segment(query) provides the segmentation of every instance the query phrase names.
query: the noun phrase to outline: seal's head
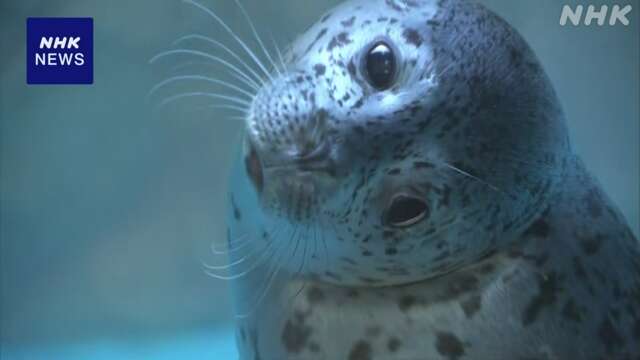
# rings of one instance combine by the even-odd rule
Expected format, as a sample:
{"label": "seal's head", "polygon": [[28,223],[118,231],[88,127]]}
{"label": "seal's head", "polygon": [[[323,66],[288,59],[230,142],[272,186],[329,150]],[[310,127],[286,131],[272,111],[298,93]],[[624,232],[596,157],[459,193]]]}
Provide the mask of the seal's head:
{"label": "seal's head", "polygon": [[354,0],[333,9],[294,43],[286,56],[286,70],[273,73],[275,77],[256,94],[247,118],[246,171],[253,183],[263,210],[272,221],[320,229],[328,249],[328,257],[310,265],[307,273],[325,281],[347,285],[378,286],[407,283],[433,277],[471,263],[506,246],[543,207],[562,171],[563,163],[570,152],[563,117],[547,77],[527,44],[508,24],[478,4],[461,0]]}

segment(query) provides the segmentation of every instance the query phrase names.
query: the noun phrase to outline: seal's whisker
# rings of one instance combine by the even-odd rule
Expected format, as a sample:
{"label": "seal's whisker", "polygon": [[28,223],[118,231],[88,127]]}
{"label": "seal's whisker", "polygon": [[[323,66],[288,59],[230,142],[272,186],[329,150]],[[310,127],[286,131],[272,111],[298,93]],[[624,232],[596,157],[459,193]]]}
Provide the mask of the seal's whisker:
{"label": "seal's whisker", "polygon": [[174,41],[174,45],[178,45],[183,42],[194,39],[198,40],[202,40],[222,49],[224,51],[230,55],[238,62],[248,71],[251,73],[260,84],[264,84],[264,79],[248,64],[238,55],[232,50],[222,43],[221,42],[206,36],[199,34],[190,34],[182,37]]}
{"label": "seal's whisker", "polygon": [[[302,284],[288,300],[284,304],[284,309],[288,309],[295,301],[297,297],[305,288],[307,283],[301,275],[303,271],[306,271],[307,265],[307,253],[308,241],[309,227],[308,224],[305,228],[304,234],[301,234],[297,241],[304,241],[304,251],[301,258],[300,265],[291,277],[294,279],[298,278],[301,279]],[[295,251],[292,258],[296,257]]]}
{"label": "seal's whisker", "polygon": [[246,96],[250,99],[252,99],[254,95],[246,90],[242,89],[237,86],[225,81],[214,78],[209,77],[200,75],[181,75],[179,76],[174,76],[164,80],[153,87],[149,92],[148,97],[153,96],[157,91],[170,84],[177,82],[192,80],[201,81],[214,84],[220,85],[229,89],[234,90]]}
{"label": "seal's whisker", "polygon": [[[273,239],[266,249],[261,249],[263,252],[258,259],[253,262],[250,267],[238,273],[233,273],[233,266],[230,264],[218,267],[202,263],[206,273],[210,276],[220,280],[225,280],[227,281],[239,279],[246,276],[256,270],[261,265],[269,262],[284,246],[283,244],[274,247],[273,245],[277,242]],[[230,270],[232,274],[230,275],[223,275],[215,273],[213,270]],[[247,255],[239,260],[246,261]],[[255,254],[255,250],[250,253]]]}
{"label": "seal's whisker", "polygon": [[442,165],[451,170],[452,170],[457,173],[462,175],[479,182],[480,183],[486,186],[492,190],[502,194],[504,195],[508,195],[500,189],[493,185],[457,167],[443,161]]}
{"label": "seal's whisker", "polygon": [[271,39],[272,42],[277,54],[282,71],[283,72],[287,71],[286,70],[286,65],[282,53],[273,36],[274,35],[270,35]]}
{"label": "seal's whisker", "polygon": [[[170,70],[171,73],[176,73],[184,69],[188,69],[191,67],[202,66],[213,67],[217,67],[217,64],[215,63],[204,61],[187,61],[187,62],[172,67]],[[244,85],[245,85],[250,89],[254,91],[255,94],[259,89],[255,84],[249,83],[246,79],[234,72],[227,72],[228,75],[239,81]]]}
{"label": "seal's whisker", "polygon": [[437,229],[438,230],[434,232],[423,238],[418,247],[422,247],[429,243],[429,241],[437,237],[443,233],[447,230],[463,222],[464,220],[456,216],[453,220],[445,221],[443,225]]}
{"label": "seal's whisker", "polygon": [[191,0],[181,0],[184,2],[192,5],[200,9],[209,15],[235,40],[253,60],[271,81],[274,81],[271,75],[260,60],[255,54],[239,36],[217,15],[210,9],[195,1]]}
{"label": "seal's whisker", "polygon": [[[228,255],[239,251],[247,247],[247,245],[251,245],[253,241],[249,236],[249,234],[246,234],[234,240],[229,242],[226,249],[221,249],[216,246],[215,242],[211,244],[211,253],[215,255]],[[238,246],[232,246],[236,244]]]}
{"label": "seal's whisker", "polygon": [[307,252],[308,245],[309,241],[308,240],[309,230],[309,226],[306,226],[304,236],[301,235],[302,240],[304,243],[304,247],[302,259],[301,264],[297,271],[295,272],[294,277],[296,277],[300,275],[303,271],[306,264]]}
{"label": "seal's whisker", "polygon": [[[266,285],[262,290],[253,307],[253,308],[246,313],[237,314],[235,317],[238,319],[245,319],[253,314],[257,309],[268,293],[276,278],[283,266],[279,261],[276,261],[269,271],[268,274]],[[293,228],[292,234],[289,240],[284,245],[289,246],[293,240],[297,232],[297,226]],[[276,257],[280,260],[287,252],[282,250],[282,253]],[[292,255],[292,257],[296,255]]]}
{"label": "seal's whisker", "polygon": [[164,99],[160,102],[159,107],[163,107],[171,103],[179,100],[184,98],[195,97],[209,97],[217,99],[229,101],[235,103],[249,107],[249,103],[245,100],[238,98],[230,96],[220,94],[216,93],[202,92],[187,92],[168,97]]}
{"label": "seal's whisker", "polygon": [[[324,226],[320,228],[320,236],[324,247],[325,257],[325,272],[329,270],[329,254],[328,247],[326,241],[325,234],[325,230]],[[337,237],[337,232],[336,235]]]}
{"label": "seal's whisker", "polygon": [[162,58],[175,55],[191,55],[206,58],[213,61],[221,64],[225,66],[243,78],[247,83],[259,88],[258,84],[241,70],[234,65],[223,59],[205,52],[189,49],[174,49],[162,52],[153,57],[150,61],[150,63],[154,63]]}
{"label": "seal's whisker", "polygon": [[282,75],[271,55],[265,46],[255,27],[254,23],[246,10],[239,0],[233,0],[241,11],[252,31],[254,36],[265,55],[280,77]]}
{"label": "seal's whisker", "polygon": [[[212,265],[204,263],[203,266],[208,270],[231,270],[237,266],[241,265],[251,259],[253,255],[259,253],[258,249],[259,250],[264,250],[262,249],[253,248],[252,250],[248,251],[245,255],[238,259],[225,265]],[[272,240],[267,247],[260,255],[262,255],[245,271],[250,272],[261,263],[265,256],[272,248],[274,243]],[[234,252],[232,250],[228,252]]]}
{"label": "seal's whisker", "polygon": [[[209,104],[211,105],[206,105],[193,108],[196,109],[218,109],[231,110],[239,112],[245,115],[248,113],[248,109],[238,106],[223,104]],[[228,116],[227,118],[235,120],[244,121],[244,117],[240,116]]]}
{"label": "seal's whisker", "polygon": [[[211,244],[211,250],[214,255],[232,255],[252,245],[256,245],[257,240],[261,236],[250,236],[253,234],[246,234],[228,242],[227,248],[223,250],[217,247],[215,243]],[[246,260],[252,255],[259,251],[269,252],[275,242],[274,240],[280,231],[277,228],[276,230],[267,232],[261,237],[269,243],[266,248],[256,247],[251,250],[242,258]],[[243,263],[244,261],[237,260],[232,263],[227,264],[227,266],[213,266],[205,265],[205,268],[212,270],[223,270],[230,269],[234,266]],[[260,261],[259,257],[256,261]]]}
{"label": "seal's whisker", "polygon": [[304,238],[305,246],[304,251],[302,259],[302,265],[298,270],[295,276],[300,277],[302,280],[302,284],[295,294],[291,300],[292,304],[294,302],[297,297],[305,288],[308,282],[304,280],[304,277],[299,276],[304,272],[306,272],[309,264],[307,260],[307,248],[309,244],[309,239],[308,235],[309,231],[309,227],[307,225],[307,229],[306,233],[307,235],[305,239]]}

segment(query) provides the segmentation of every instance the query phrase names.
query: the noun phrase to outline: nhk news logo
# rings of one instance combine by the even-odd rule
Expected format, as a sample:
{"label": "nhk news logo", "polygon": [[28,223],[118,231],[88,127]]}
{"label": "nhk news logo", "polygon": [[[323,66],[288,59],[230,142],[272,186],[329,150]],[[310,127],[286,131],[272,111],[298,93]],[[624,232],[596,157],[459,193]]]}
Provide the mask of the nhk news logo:
{"label": "nhk news logo", "polygon": [[27,18],[27,84],[93,84],[93,18]]}

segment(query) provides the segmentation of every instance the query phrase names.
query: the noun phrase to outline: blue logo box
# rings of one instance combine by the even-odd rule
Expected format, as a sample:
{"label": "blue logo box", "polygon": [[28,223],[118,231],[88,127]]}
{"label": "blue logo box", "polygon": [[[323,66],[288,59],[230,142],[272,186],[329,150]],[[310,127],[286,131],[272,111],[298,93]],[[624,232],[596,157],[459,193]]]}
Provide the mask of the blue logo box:
{"label": "blue logo box", "polygon": [[27,18],[27,84],[93,84],[93,18]]}

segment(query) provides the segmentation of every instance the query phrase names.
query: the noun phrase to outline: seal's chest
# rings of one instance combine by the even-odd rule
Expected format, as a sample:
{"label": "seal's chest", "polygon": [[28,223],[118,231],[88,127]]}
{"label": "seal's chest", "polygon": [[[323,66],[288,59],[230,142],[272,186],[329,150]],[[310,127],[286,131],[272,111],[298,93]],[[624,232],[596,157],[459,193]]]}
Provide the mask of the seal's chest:
{"label": "seal's chest", "polygon": [[[522,275],[513,273],[513,268],[501,265],[499,261],[489,261],[456,275],[432,281],[428,284],[421,283],[405,286],[378,288],[349,288],[317,283],[308,283],[302,288],[298,282],[289,284],[289,288],[297,291],[283,291],[282,294],[295,294],[281,299],[272,299],[263,306],[258,316],[242,325],[250,334],[255,333],[259,337],[246,342],[245,354],[250,358],[256,354],[268,359],[438,359],[447,354],[455,357],[461,355],[473,346],[478,353],[491,353],[492,343],[497,347],[502,346],[503,339],[496,335],[505,328],[504,323],[496,321],[510,308],[509,301],[518,301],[507,297],[499,284],[504,276],[511,275],[510,281],[515,284],[513,279]],[[521,344],[513,344],[522,348],[527,348]]]}

